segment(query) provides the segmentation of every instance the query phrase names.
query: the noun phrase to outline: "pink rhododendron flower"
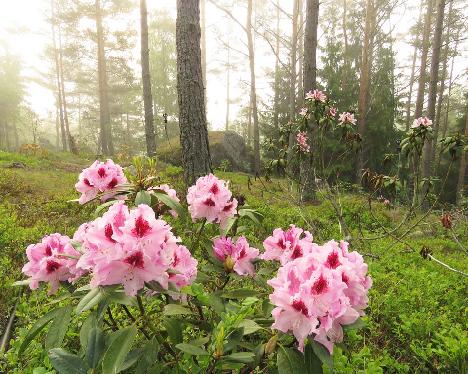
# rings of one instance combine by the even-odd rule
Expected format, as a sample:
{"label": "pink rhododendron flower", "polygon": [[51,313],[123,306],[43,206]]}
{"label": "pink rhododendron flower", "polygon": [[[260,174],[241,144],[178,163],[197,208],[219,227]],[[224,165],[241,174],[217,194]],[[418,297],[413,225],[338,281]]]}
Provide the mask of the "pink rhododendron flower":
{"label": "pink rhododendron flower", "polygon": [[355,118],[353,113],[348,112],[344,112],[339,115],[339,122],[342,124],[346,124],[346,123],[350,124],[355,125],[357,120]]}
{"label": "pink rhododendron flower", "polygon": [[197,260],[193,259],[187,249],[179,244],[180,240],[172,233],[171,228],[164,220],[157,219],[153,210],[149,206],[142,204],[131,210],[122,202],[117,202],[111,206],[103,216],[90,223],[85,227],[80,227],[79,231],[75,236],[75,240],[81,241],[84,252],[77,264],[78,268],[91,274],[91,287],[122,284],[127,295],[133,296],[144,287],[145,282],[157,281],[163,288],[168,288],[168,282],[172,282],[178,287],[189,284],[193,281],[196,275]]}
{"label": "pink rhododendron flower", "polygon": [[367,266],[363,261],[362,256],[355,252],[348,253],[348,243],[331,241],[321,246],[315,245],[312,250],[304,255],[286,263],[279,269],[276,277],[268,281],[269,285],[273,287],[273,292],[270,296],[270,301],[276,306],[272,313],[275,320],[272,327],[286,333],[291,331],[298,341],[299,349],[303,350],[305,340],[309,336],[324,345],[332,353],[334,342],[341,342],[343,338],[343,331],[342,326],[354,323],[358,317],[364,314],[363,310],[367,307],[367,293],[372,284],[371,280],[367,275]]}
{"label": "pink rhododendron flower", "polygon": [[232,197],[232,193],[228,188],[226,182],[217,178],[212,173],[206,176],[201,177],[197,180],[195,185],[191,186],[188,190],[187,199],[189,211],[193,220],[205,218],[209,222],[214,222],[219,223],[222,227],[227,223],[228,219],[236,214],[237,210],[237,200]]}
{"label": "pink rhododendron flower", "polygon": [[310,147],[308,143],[307,144],[308,138],[308,137],[306,133],[304,132],[298,132],[296,139],[300,151],[306,153],[310,152]]}
{"label": "pink rhododendron flower", "polygon": [[426,128],[431,126],[432,124],[432,120],[431,120],[427,117],[420,117],[414,120],[412,125],[411,128],[417,128],[421,127]]}
{"label": "pink rhododendron flower", "polygon": [[390,200],[386,199],[384,199],[383,204],[388,207],[391,205],[391,204]]}
{"label": "pink rhododendron flower", "polygon": [[299,111],[300,116],[304,117],[308,115],[308,109],[304,107],[302,109],[301,107],[300,113]]}
{"label": "pink rhododendron flower", "polygon": [[82,274],[76,267],[76,264],[80,254],[70,243],[70,238],[57,233],[44,237],[40,243],[36,244],[32,244],[28,246],[26,252],[29,262],[24,265],[22,272],[28,276],[30,281],[29,285],[31,289],[37,289],[40,282],[46,282],[50,283],[50,293],[54,293],[57,291],[60,281],[73,281]]}
{"label": "pink rhododendron flower", "polygon": [[[180,202],[180,199],[178,198],[176,190],[172,188],[167,184],[161,184],[161,185],[151,188],[152,191],[158,190],[162,191],[166,194],[172,199],[177,202]],[[174,210],[170,210],[169,212],[172,216],[176,218],[178,215],[176,211]]]}
{"label": "pink rhododendron flower", "polygon": [[231,238],[223,237],[215,240],[213,247],[214,252],[217,258],[224,263],[225,268],[229,271],[233,270],[240,275],[254,275],[254,267],[252,261],[258,257],[259,253],[258,249],[250,247],[245,237],[241,235],[234,244]]}
{"label": "pink rhododendron flower", "polygon": [[79,199],[79,203],[83,204],[96,198],[98,194],[103,193],[101,200],[104,201],[113,197],[117,194],[113,190],[117,185],[128,182],[121,167],[109,159],[105,162],[101,162],[97,160],[89,167],[83,170],[79,176],[79,181],[75,184],[75,188],[82,194]]}
{"label": "pink rhododendron flower", "polygon": [[327,97],[322,91],[315,89],[315,90],[307,92],[305,96],[305,99],[308,100],[313,100],[315,101],[324,103],[326,101]]}
{"label": "pink rhododendron flower", "polygon": [[265,260],[274,260],[279,261],[283,264],[300,257],[312,251],[313,247],[317,245],[313,241],[312,235],[307,231],[302,230],[301,228],[297,228],[293,225],[290,225],[290,228],[284,231],[280,228],[278,228],[273,231],[273,235],[265,239],[263,243],[265,250],[261,258]]}
{"label": "pink rhododendron flower", "polygon": [[328,110],[327,115],[328,113],[328,116],[332,117],[336,117],[337,112],[337,108],[333,107],[330,107]]}

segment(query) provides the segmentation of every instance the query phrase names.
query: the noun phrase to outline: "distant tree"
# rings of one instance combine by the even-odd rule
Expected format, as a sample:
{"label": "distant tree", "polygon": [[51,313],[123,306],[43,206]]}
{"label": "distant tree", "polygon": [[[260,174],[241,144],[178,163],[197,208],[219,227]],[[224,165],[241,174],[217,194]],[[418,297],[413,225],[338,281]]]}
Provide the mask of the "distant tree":
{"label": "distant tree", "polygon": [[184,179],[187,184],[192,184],[196,178],[211,172],[211,163],[205,110],[204,91],[201,60],[200,39],[200,15],[199,0],[177,0],[176,42],[177,56],[177,83],[179,108],[180,140],[182,151],[182,162],[184,170]]}
{"label": "distant tree", "polygon": [[[456,191],[456,199],[457,203],[461,202],[465,192],[466,184],[466,174],[467,164],[466,160],[467,156],[467,152],[463,149],[460,157],[460,161]],[[464,129],[464,134],[468,139],[468,110],[465,115],[466,117]]]}
{"label": "distant tree", "polygon": [[151,88],[151,82],[149,58],[148,33],[148,16],[146,0],[140,0],[141,30],[141,62],[142,76],[143,90],[145,129],[146,144],[148,157],[154,157],[156,152],[156,142],[154,129],[153,106],[153,102]]}

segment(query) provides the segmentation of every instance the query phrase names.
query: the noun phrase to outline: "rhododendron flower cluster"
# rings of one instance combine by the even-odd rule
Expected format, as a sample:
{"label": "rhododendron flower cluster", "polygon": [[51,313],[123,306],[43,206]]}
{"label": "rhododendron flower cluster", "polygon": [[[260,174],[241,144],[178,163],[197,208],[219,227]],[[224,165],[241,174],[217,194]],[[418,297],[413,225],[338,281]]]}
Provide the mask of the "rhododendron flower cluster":
{"label": "rhododendron flower cluster", "polygon": [[275,229],[272,236],[268,237],[263,243],[265,250],[261,257],[263,260],[274,260],[279,261],[283,264],[295,259],[301,257],[310,252],[317,246],[313,241],[311,233],[295,226],[290,224],[290,228],[285,231],[280,228]]}
{"label": "rhododendron flower cluster", "polygon": [[131,296],[136,295],[137,291],[144,287],[145,282],[157,281],[163,288],[167,289],[169,281],[179,288],[189,284],[195,279],[197,262],[186,248],[179,244],[180,240],[172,233],[171,228],[164,220],[157,219],[153,210],[149,206],[142,204],[131,210],[122,202],[117,202],[111,206],[103,216],[84,226],[82,225],[75,235],[74,240],[81,242],[84,253],[77,263],[77,267],[91,274],[91,287],[108,285],[123,284],[125,292]]}
{"label": "rhododendron flower cluster", "polygon": [[306,117],[308,114],[308,109],[304,107],[302,108],[301,109],[299,113],[302,117]]}
{"label": "rhododendron flower cluster", "polygon": [[258,257],[259,253],[258,249],[250,247],[245,237],[241,235],[235,243],[231,238],[222,237],[214,241],[213,250],[216,257],[223,262],[225,268],[228,272],[233,270],[240,275],[254,275],[254,267],[252,261]]}
{"label": "rhododendron flower cluster", "polygon": [[324,103],[326,101],[327,97],[322,91],[316,89],[314,90],[312,92],[312,90],[306,93],[305,98],[307,100],[313,100],[315,101]]}
{"label": "rhododendron flower cluster", "polygon": [[113,197],[117,194],[113,190],[117,185],[128,182],[121,167],[109,159],[105,162],[101,162],[97,160],[89,167],[83,170],[79,176],[79,181],[75,184],[75,188],[82,194],[79,200],[79,204],[84,204],[96,198],[98,194],[103,193],[101,200],[104,201]]}
{"label": "rhododendron flower cluster", "polygon": [[431,126],[432,124],[432,120],[431,120],[427,117],[420,117],[414,120],[412,125],[411,128],[420,128],[418,127],[426,128]]}
{"label": "rhododendron flower cluster", "polygon": [[55,293],[61,281],[72,281],[81,275],[81,273],[76,266],[80,254],[72,245],[68,236],[63,236],[57,233],[47,236],[45,236],[40,243],[28,245],[26,252],[29,262],[24,265],[22,272],[29,277],[30,282],[29,285],[31,289],[37,289],[40,282],[46,282],[50,283],[50,293]]}
{"label": "rhododendron flower cluster", "polygon": [[337,108],[333,107],[330,107],[327,112],[328,116],[333,117],[333,118],[336,117],[337,112]]}
{"label": "rhododendron flower cluster", "polygon": [[339,115],[339,122],[342,124],[350,124],[355,125],[357,120],[355,118],[353,113],[348,112],[344,112]]}
{"label": "rhododendron flower cluster", "polygon": [[237,212],[237,200],[232,197],[232,193],[228,188],[226,182],[217,178],[212,174],[202,177],[197,180],[195,185],[191,186],[188,190],[187,199],[189,211],[193,220],[201,219],[205,218],[208,222],[217,223],[224,227],[229,218],[233,217]]}
{"label": "rhododendron flower cluster", "polygon": [[308,143],[307,144],[308,138],[308,137],[306,133],[304,132],[298,132],[297,137],[296,135],[296,140],[299,147],[300,151],[306,153],[310,152],[310,147]]}
{"label": "rhododendron flower cluster", "polygon": [[[285,333],[292,331],[298,342],[299,349],[303,350],[305,340],[309,337],[322,344],[332,353],[334,343],[343,341],[343,330],[342,326],[354,323],[363,314],[368,302],[368,291],[372,283],[371,279],[367,274],[367,266],[364,262],[362,256],[356,252],[348,252],[348,243],[331,241],[321,246],[313,245],[311,250],[301,256],[284,263],[280,268],[276,277],[268,281],[269,285],[273,287],[273,292],[270,296],[270,301],[276,306],[272,313],[275,320],[272,327]],[[298,234],[300,229],[289,230],[291,237],[288,243],[298,242]],[[282,246],[278,248],[278,254],[271,257],[278,257]],[[275,230],[279,240],[281,231]]]}

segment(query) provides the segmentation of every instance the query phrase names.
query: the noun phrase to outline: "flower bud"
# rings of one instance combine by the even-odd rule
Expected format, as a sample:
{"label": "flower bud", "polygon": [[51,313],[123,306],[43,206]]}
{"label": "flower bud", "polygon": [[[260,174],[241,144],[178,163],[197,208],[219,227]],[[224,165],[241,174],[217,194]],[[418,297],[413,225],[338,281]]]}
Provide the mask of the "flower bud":
{"label": "flower bud", "polygon": [[265,345],[265,350],[264,348],[265,354],[270,354],[274,352],[278,339],[278,335],[276,334],[274,335],[273,335]]}
{"label": "flower bud", "polygon": [[231,272],[233,270],[235,263],[235,262],[231,256],[227,256],[224,262],[224,267],[227,272]]}

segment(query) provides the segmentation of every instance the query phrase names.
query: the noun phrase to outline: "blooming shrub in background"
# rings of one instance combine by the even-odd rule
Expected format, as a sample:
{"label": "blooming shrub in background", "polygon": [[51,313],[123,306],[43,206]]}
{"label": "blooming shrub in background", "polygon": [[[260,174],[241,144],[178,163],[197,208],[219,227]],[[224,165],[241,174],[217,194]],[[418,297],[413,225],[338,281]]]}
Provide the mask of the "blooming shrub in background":
{"label": "blooming shrub in background", "polygon": [[[36,322],[20,346],[20,354],[50,321],[45,344],[51,363],[59,373],[82,372],[105,373],[153,371],[167,373],[212,373],[216,372],[266,370],[275,358],[279,373],[292,373],[293,368],[309,369],[329,363],[334,344],[343,340],[343,326],[358,327],[367,305],[367,293],[371,285],[366,265],[358,252],[348,252],[348,243],[331,241],[322,245],[313,242],[312,234],[292,225],[286,231],[278,227],[263,243],[263,254],[246,238],[259,238],[263,216],[233,195],[226,182],[211,174],[200,178],[187,191],[187,209],[180,201],[175,190],[150,173],[145,175],[142,161],[135,162],[136,173],[124,175],[121,167],[109,160],[105,163],[97,162],[81,173],[76,188],[81,193],[80,204],[96,200],[107,201],[95,209],[97,218],[81,225],[71,238],[57,234],[46,236],[42,241],[27,248],[28,262],[23,269],[31,289],[37,289],[41,283],[49,283],[49,293],[58,293],[60,304]],[[76,333],[65,341],[73,353],[61,348],[71,320],[79,321],[79,340]],[[323,96],[315,92],[310,95],[311,100],[322,100]],[[71,318],[73,307],[79,319]]]}

